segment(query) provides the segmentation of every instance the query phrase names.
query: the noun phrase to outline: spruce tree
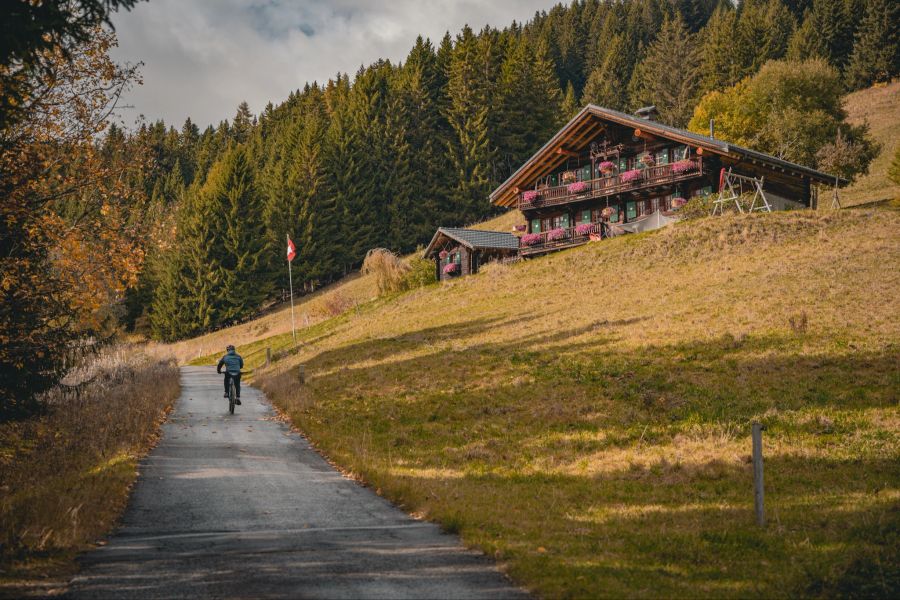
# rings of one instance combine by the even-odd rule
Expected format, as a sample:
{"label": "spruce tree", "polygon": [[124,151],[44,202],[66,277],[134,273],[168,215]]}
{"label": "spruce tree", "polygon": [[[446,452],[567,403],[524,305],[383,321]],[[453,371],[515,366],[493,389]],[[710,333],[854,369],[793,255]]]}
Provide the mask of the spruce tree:
{"label": "spruce tree", "polygon": [[824,58],[839,69],[843,69],[850,56],[854,26],[852,16],[848,13],[846,0],[814,0],[811,10],[807,11],[803,23],[797,30],[790,42],[788,57],[793,60],[802,60],[815,57]]}
{"label": "spruce tree", "polygon": [[716,10],[705,26],[698,35],[698,39],[701,44],[701,88],[703,92],[719,90],[734,84],[740,79],[743,71],[736,52],[737,28],[738,19],[736,11],[729,5],[721,5]]}
{"label": "spruce tree", "polygon": [[890,0],[867,0],[864,14],[856,33],[856,38],[845,74],[848,86],[852,89],[860,89],[878,82],[887,82],[900,74],[900,4]]}
{"label": "spruce tree", "polygon": [[633,66],[627,62],[629,54],[626,50],[626,43],[624,35],[616,34],[607,42],[606,52],[601,62],[588,78],[582,99],[582,104],[592,103],[604,107],[619,110],[626,110],[628,103],[628,91],[629,79]]}
{"label": "spruce tree", "polygon": [[688,32],[680,16],[673,19],[666,19],[657,39],[650,45],[644,58],[635,70],[631,84],[631,103],[633,108],[648,104],[655,105],[659,112],[661,122],[678,127],[684,127],[690,119],[700,91],[700,55],[694,41],[694,36]]}
{"label": "spruce tree", "polygon": [[787,51],[790,40],[796,26],[794,18],[790,11],[782,4],[781,0],[744,0],[741,5],[735,32],[735,39],[732,49],[739,67],[736,80],[755,73],[769,60],[775,60],[783,58]]}
{"label": "spruce tree", "polygon": [[486,199],[491,187],[491,168],[494,163],[495,151],[491,143],[488,120],[490,103],[489,84],[482,78],[485,67],[477,38],[469,27],[464,27],[456,42],[450,64],[448,87],[449,102],[446,115],[455,135],[449,145],[450,160],[453,167],[456,183],[451,193],[453,213],[449,225],[459,225],[470,219],[475,219],[488,215],[489,208]]}

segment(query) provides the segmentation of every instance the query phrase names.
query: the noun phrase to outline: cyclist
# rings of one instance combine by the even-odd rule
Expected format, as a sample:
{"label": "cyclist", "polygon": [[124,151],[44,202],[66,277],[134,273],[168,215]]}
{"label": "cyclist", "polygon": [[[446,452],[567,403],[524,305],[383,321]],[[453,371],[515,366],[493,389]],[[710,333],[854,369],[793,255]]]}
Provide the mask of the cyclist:
{"label": "cyclist", "polygon": [[224,397],[228,398],[229,394],[229,385],[231,380],[235,380],[236,404],[240,406],[240,382],[241,370],[244,365],[242,357],[237,354],[233,345],[228,345],[226,349],[226,353],[219,361],[217,367],[217,373],[222,374],[223,365],[225,367],[224,386],[225,392]]}

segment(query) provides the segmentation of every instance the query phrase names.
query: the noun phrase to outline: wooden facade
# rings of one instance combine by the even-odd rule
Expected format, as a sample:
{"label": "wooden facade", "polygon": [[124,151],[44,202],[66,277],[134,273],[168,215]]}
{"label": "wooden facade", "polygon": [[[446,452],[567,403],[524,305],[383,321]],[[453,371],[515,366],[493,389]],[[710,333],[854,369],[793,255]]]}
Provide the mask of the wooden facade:
{"label": "wooden facade", "polygon": [[715,139],[670,127],[639,117],[588,105],[515,173],[491,194],[490,200],[497,205],[520,208],[526,219],[526,234],[521,238],[520,255],[526,256],[580,244],[592,239],[599,239],[623,224],[636,222],[656,212],[671,216],[675,207],[694,196],[717,194],[723,169],[754,177],[763,177],[765,191],[776,209],[808,207],[812,202],[811,186],[846,182],[824,173]]}
{"label": "wooden facade", "polygon": [[444,281],[478,272],[479,268],[488,262],[507,259],[517,255],[519,242],[517,237],[509,233],[455,228],[439,228],[423,255],[435,261],[436,277],[439,281]]}

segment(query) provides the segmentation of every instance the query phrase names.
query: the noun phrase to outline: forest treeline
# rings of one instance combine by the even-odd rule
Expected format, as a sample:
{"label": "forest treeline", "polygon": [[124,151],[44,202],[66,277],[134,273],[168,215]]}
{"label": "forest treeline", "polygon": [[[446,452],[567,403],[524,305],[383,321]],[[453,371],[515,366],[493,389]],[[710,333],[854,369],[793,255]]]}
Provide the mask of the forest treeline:
{"label": "forest treeline", "polygon": [[[587,102],[627,111],[654,103],[665,123],[703,130],[706,117],[717,118],[723,136],[793,160],[833,168],[848,175],[864,170],[873,152],[864,128],[849,127],[840,108],[841,94],[898,76],[898,4],[890,0],[746,0],[735,6],[727,0],[575,0],[501,29],[468,27],[433,42],[419,37],[402,62],[378,61],[327,81],[302,85],[286,99],[255,114],[242,102],[233,119],[202,128],[190,118],[178,126],[159,121],[125,129],[109,125],[118,95],[140,77],[132,66],[116,67],[107,56],[115,41],[108,24],[109,9],[133,9],[137,0],[84,0],[35,4],[21,0],[0,8],[11,29],[2,55],[2,220],[3,301],[0,315],[0,369],[17,384],[0,389],[3,403],[17,402],[56,379],[73,345],[125,326],[164,340],[179,339],[247,317],[286,287],[285,236],[289,235],[300,249],[293,270],[295,290],[317,288],[359,266],[367,250],[380,246],[407,253],[428,240],[437,226],[466,225],[492,215],[488,194]],[[757,105],[749,121],[735,112],[749,102]],[[760,137],[758,127],[776,122]]]}
{"label": "forest treeline", "polygon": [[[287,286],[284,259],[285,234],[301,248],[294,272],[295,286],[305,290],[332,280],[358,266],[367,250],[380,245],[404,253],[427,241],[438,225],[459,226],[490,216],[489,194],[586,102],[626,111],[654,103],[665,123],[686,127],[704,93],[725,89],[754,74],[768,61],[820,59],[829,65],[841,92],[885,80],[897,73],[896,6],[887,0],[747,0],[736,7],[722,0],[586,0],[556,6],[523,24],[448,33],[435,45],[421,37],[399,65],[381,59],[350,76],[341,73],[325,83],[308,83],[278,105],[270,104],[257,116],[242,103],[233,119],[201,130],[189,118],[179,129],[160,122],[145,125],[131,135],[112,129],[105,143],[116,152],[127,153],[133,144],[151,148],[154,167],[138,185],[151,199],[149,218],[157,218],[176,234],[165,252],[152,252],[138,288],[129,298],[127,323],[147,327],[157,339],[176,339],[235,320]],[[807,148],[788,158],[809,160],[816,152]]]}

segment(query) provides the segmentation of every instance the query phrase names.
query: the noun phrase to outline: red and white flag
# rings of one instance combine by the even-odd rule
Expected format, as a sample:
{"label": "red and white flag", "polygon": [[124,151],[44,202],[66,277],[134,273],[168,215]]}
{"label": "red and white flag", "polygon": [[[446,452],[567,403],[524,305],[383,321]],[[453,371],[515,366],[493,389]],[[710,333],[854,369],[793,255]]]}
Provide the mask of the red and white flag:
{"label": "red and white flag", "polygon": [[294,244],[288,236],[287,243],[287,259],[290,263],[296,255],[296,249]]}

